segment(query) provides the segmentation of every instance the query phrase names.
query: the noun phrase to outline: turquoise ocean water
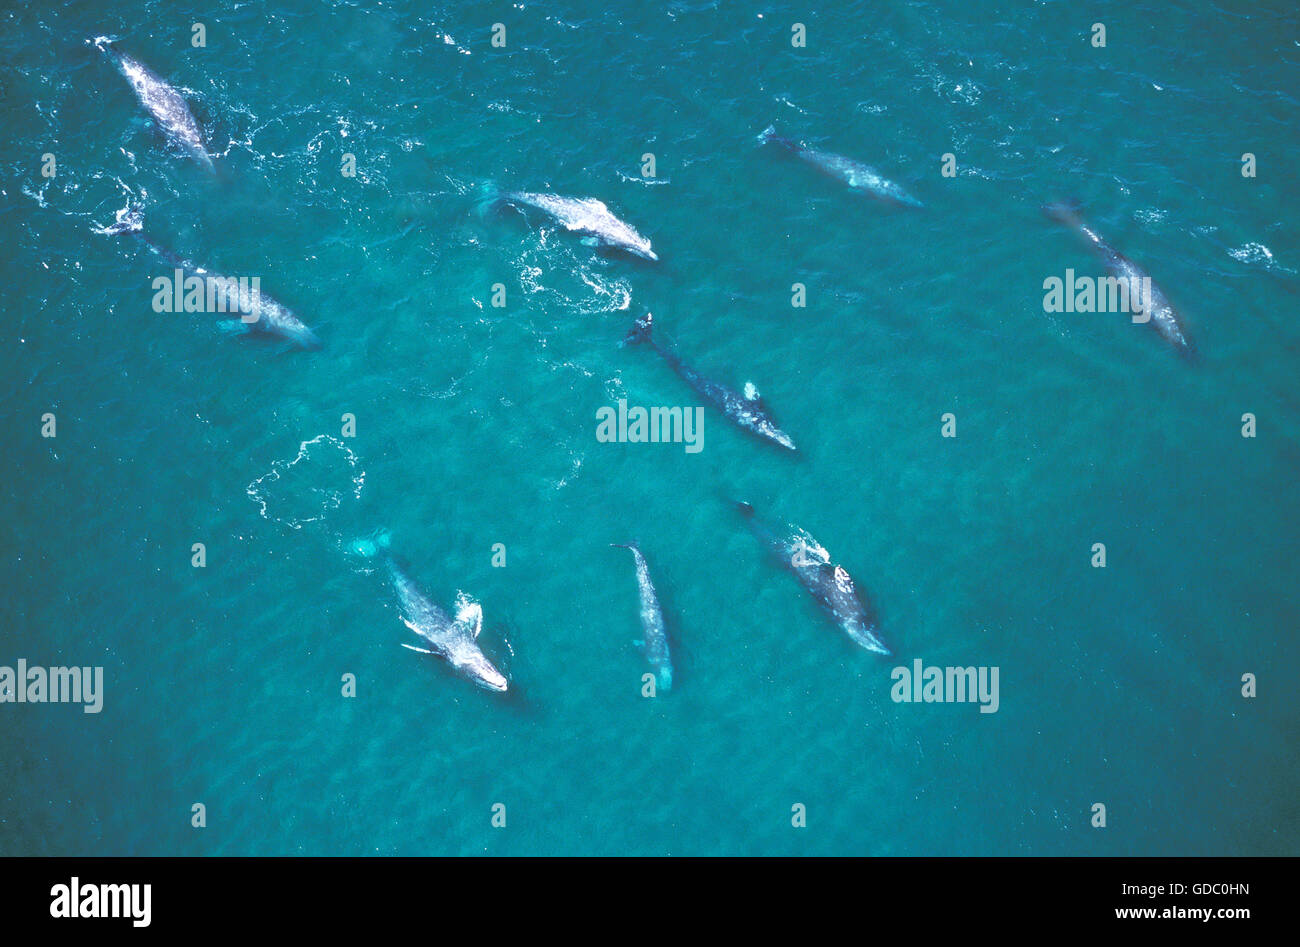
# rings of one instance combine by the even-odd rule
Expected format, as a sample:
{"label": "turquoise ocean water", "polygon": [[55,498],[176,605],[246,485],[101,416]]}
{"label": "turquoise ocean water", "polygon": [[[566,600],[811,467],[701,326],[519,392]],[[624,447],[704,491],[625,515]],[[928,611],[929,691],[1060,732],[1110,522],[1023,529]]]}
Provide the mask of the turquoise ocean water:
{"label": "turquoise ocean water", "polygon": [[[104,709],[0,703],[0,854],[1300,854],[1297,585],[1300,245],[1295,226],[1300,23],[1293,3],[836,3],[791,7],[766,4],[132,3],[15,3],[0,12],[2,518],[0,663],[103,665]],[[686,361],[730,385],[757,384],[800,452],[773,450],[708,410],[703,448],[596,442],[600,406],[702,403],[651,351],[617,344],[644,306]],[[153,239],[224,273],[255,276],[323,339],[317,353],[230,334],[206,316],[154,313],[150,280],[167,271],[134,241],[92,232],[137,200]],[[1189,365],[1124,315],[1044,314],[1043,279],[1103,271],[1081,242],[1040,214],[1043,201],[1077,197],[1094,227],[1147,269],[1182,312],[1201,359]],[[508,696],[477,689],[409,650],[391,587],[348,546],[382,526],[433,599],[473,594],[487,615],[481,640],[513,682]],[[809,530],[873,597],[895,658],[859,650],[766,558],[726,500],[734,496]],[[596,253],[542,218],[481,208],[486,185],[599,198],[653,241],[659,264]],[[215,178],[167,144],[90,37],[107,34],[186,94],[216,157]],[[875,165],[927,205],[897,211],[854,194],[755,139],[772,122],[784,133]],[[890,671],[914,661],[1000,668],[1000,707],[892,702]],[[642,698],[638,610],[628,539],[640,541],[668,615],[678,669],[672,694]],[[791,284],[807,286],[807,308],[791,308]],[[1244,673],[1258,675],[1258,698],[1241,697]],[[1089,44],[1093,22],[1107,25],[1106,48]],[[207,828],[190,827],[193,803],[206,805]],[[1106,543],[1107,568],[1090,567],[1095,542]],[[1258,437],[1240,436],[1244,413],[1257,415]],[[206,24],[206,48],[191,47],[192,23]]]}

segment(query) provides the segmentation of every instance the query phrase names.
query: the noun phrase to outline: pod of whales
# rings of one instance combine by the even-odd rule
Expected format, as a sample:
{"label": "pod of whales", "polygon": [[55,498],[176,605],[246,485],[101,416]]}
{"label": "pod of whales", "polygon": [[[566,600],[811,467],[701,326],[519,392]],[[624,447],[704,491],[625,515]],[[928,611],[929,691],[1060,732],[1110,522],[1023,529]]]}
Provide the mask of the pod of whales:
{"label": "pod of whales", "polygon": [[146,66],[116,48],[109,37],[96,37],[92,42],[111,59],[131,86],[141,104],[168,136],[190,154],[193,159],[210,172],[215,172],[214,163],[205,146],[202,133],[183,96],[164,80]]}
{"label": "pod of whales", "polygon": [[[427,647],[403,643],[404,648],[443,658],[457,673],[489,691],[506,691],[510,684],[477,644],[483,621],[481,606],[461,594],[450,614],[431,601],[389,549],[387,533],[352,544],[354,553],[381,562],[397,595],[404,623]],[[763,522],[748,503],[735,503],[754,535],[855,644],[875,654],[890,655],[873,611],[848,572],[802,528]],[[291,311],[259,291],[250,293],[241,281],[223,277],[178,256],[144,236],[140,207],[130,206],[102,234],[132,234],[158,256],[186,274],[213,283],[224,313],[252,317],[251,327],[284,339],[304,348],[319,348],[319,339]],[[650,261],[660,260],[649,240],[597,199],[526,191],[491,192],[490,201],[544,214],[588,245],[617,250]],[[92,41],[127,79],[142,106],[167,136],[208,172],[216,171],[201,130],[182,94],[142,63],[118,49],[111,38],[97,37]],[[739,392],[696,371],[653,336],[653,316],[648,311],[636,321],[623,343],[649,345],[692,389],[740,427],[785,449],[796,450],[793,439],[779,427],[751,384]],[[1152,289],[1131,296],[1140,302],[1134,321],[1147,321],[1179,353],[1190,358],[1195,353],[1177,312],[1144,272],[1083,222],[1075,205],[1051,204],[1043,208],[1048,216],[1081,235],[1101,258],[1110,273],[1134,290],[1144,282]],[[865,162],[809,147],[768,127],[759,136],[760,143],[780,148],[852,190],[900,207],[920,208],[926,205]],[[663,692],[673,685],[673,667],[662,609],[644,555],[636,543],[612,544],[631,551],[636,572],[643,637],[638,643]]]}

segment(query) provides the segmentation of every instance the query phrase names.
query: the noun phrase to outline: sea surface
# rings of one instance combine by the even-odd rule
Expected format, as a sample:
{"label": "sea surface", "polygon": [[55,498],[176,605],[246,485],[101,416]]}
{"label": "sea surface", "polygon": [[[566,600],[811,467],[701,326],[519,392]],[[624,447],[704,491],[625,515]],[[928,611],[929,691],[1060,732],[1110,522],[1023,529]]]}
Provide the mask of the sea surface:
{"label": "sea surface", "polygon": [[[1299,18],[1294,3],[832,2],[812,5],[374,2],[6,2],[0,12],[0,421],[0,664],[103,666],[104,708],[0,703],[0,854],[67,855],[794,855],[1299,855],[1300,384]],[[223,274],[254,276],[323,340],[318,352],[229,331],[212,315],[154,312],[152,279],[170,272],[137,241],[94,232],[135,202],[154,241]],[[703,445],[598,442],[598,408],[704,404],[651,349],[618,344],[646,308],[661,340],[696,369],[735,388],[755,384],[798,453],[767,445],[706,407]],[[1200,357],[1189,363],[1124,314],[1044,313],[1045,278],[1105,273],[1083,242],[1040,212],[1056,199],[1076,199],[1091,226],[1144,267],[1180,310]],[[512,681],[505,696],[480,689],[414,651],[385,574],[351,548],[382,529],[435,602],[472,595],[487,616],[480,641]],[[869,594],[894,657],[872,655],[850,642],[751,537],[730,499],[808,530]],[[556,224],[484,200],[496,188],[599,198],[653,242],[659,263],[594,250]],[[104,54],[87,40],[110,36],[187,96],[218,167],[212,176],[162,136]],[[852,192],[756,137],[768,124],[814,147],[869,163],[927,205],[901,210]],[[643,698],[639,611],[629,540],[640,542],[665,609],[677,668],[671,692]],[[999,668],[999,705],[894,702],[892,669],[927,665]]]}

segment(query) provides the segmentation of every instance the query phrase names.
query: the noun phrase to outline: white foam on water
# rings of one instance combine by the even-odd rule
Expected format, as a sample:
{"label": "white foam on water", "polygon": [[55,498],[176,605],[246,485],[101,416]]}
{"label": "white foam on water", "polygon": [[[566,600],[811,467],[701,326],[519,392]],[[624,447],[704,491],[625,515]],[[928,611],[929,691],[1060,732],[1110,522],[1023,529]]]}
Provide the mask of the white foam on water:
{"label": "white foam on water", "polygon": [[[329,513],[339,508],[349,495],[355,501],[361,497],[366,475],[356,454],[339,438],[323,434],[300,443],[294,459],[274,461],[270,470],[249,484],[246,491],[251,500],[259,504],[259,513],[264,519],[297,530],[306,524],[324,520]],[[294,474],[290,474],[300,463],[311,460],[315,445],[322,445],[336,457],[346,459],[347,469],[342,479],[335,475],[333,484],[326,476],[324,485],[313,483],[312,476],[319,478],[326,472],[323,467],[308,465]],[[305,487],[293,479],[291,488],[281,495],[275,491],[275,485],[290,486],[291,477],[308,476]],[[304,508],[291,514],[280,515],[271,507],[287,508],[295,501]]]}

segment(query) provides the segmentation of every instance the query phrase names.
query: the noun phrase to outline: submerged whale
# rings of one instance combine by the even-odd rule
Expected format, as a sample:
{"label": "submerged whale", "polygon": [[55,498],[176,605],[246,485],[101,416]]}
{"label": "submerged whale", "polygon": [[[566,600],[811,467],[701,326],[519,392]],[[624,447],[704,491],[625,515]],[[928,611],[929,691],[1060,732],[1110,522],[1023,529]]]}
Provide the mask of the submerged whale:
{"label": "submerged whale", "polygon": [[886,178],[871,166],[847,157],[810,148],[790,138],[778,134],[772,125],[759,134],[760,143],[772,143],[786,149],[830,177],[847,185],[850,189],[865,193],[891,204],[919,208],[924,207],[923,203],[911,195],[898,184]]}
{"label": "submerged whale", "polygon": [[408,628],[431,646],[424,648],[402,643],[407,649],[443,658],[458,673],[477,685],[501,693],[508,689],[508,681],[480,649],[478,641],[483,619],[481,606],[463,594],[459,594],[454,618],[433,603],[415,583],[389,549],[389,535],[384,533],[374,540],[360,540],[353,544],[353,551],[366,558],[381,558],[398,596],[404,622]]}
{"label": "submerged whale", "polygon": [[660,691],[667,691],[671,688],[673,671],[669,651],[669,645],[661,607],[651,579],[646,561],[636,543],[614,543],[613,546],[629,549],[633,554],[639,593],[641,620],[643,628],[643,639],[637,643],[642,649],[645,658],[655,671]]}
{"label": "submerged whale", "polygon": [[141,104],[157,122],[168,136],[179,144],[200,164],[210,172],[215,172],[214,163],[204,144],[202,133],[183,96],[158,75],[137,60],[115,48],[109,37],[96,37],[92,42],[111,59],[133,88]]}
{"label": "submerged whale", "polygon": [[829,553],[805,531],[797,527],[778,528],[760,521],[750,503],[734,501],[754,534],[796,578],[803,587],[855,643],[869,651],[887,656],[892,653],[883,640],[872,610],[859,594],[852,578],[844,568],[831,562]]}
{"label": "submerged whale", "polygon": [[[1054,203],[1043,206],[1043,211],[1050,218],[1080,234],[1100,256],[1109,272],[1129,288],[1128,297],[1134,323],[1148,322],[1182,357],[1195,359],[1195,349],[1186,333],[1178,314],[1164,294],[1141,268],[1115,249],[1082,220],[1078,205],[1073,203]],[[1149,291],[1143,293],[1144,284]]]}
{"label": "submerged whale", "polygon": [[743,395],[722,384],[705,377],[683,363],[673,350],[660,345],[652,335],[653,315],[648,312],[637,320],[633,328],[624,339],[624,344],[648,343],[664,358],[677,374],[699,394],[741,427],[792,451],[797,449],[790,436],[778,428],[754,386],[747,384]]}
{"label": "submerged whale", "polygon": [[107,235],[132,234],[154,253],[184,274],[186,281],[197,276],[206,292],[205,297],[213,300],[215,310],[232,318],[238,318],[252,330],[283,338],[304,349],[317,349],[322,346],[316,334],[287,308],[257,288],[250,288],[249,281],[222,276],[184,259],[156,243],[144,234],[142,213],[139,207],[134,205],[118,212],[115,223],[97,232]]}
{"label": "submerged whale", "polygon": [[530,207],[546,213],[570,231],[584,235],[584,243],[615,248],[652,261],[659,259],[652,249],[650,241],[637,232],[634,228],[614,215],[603,202],[590,198],[574,198],[551,194],[516,191],[500,193],[499,199],[508,203]]}

